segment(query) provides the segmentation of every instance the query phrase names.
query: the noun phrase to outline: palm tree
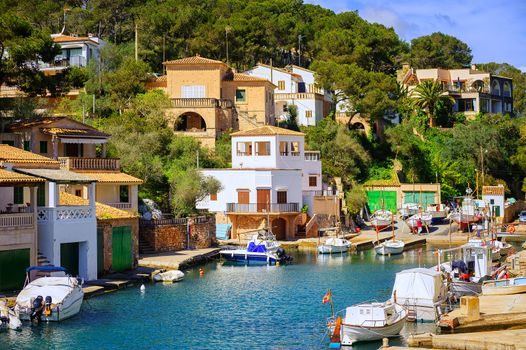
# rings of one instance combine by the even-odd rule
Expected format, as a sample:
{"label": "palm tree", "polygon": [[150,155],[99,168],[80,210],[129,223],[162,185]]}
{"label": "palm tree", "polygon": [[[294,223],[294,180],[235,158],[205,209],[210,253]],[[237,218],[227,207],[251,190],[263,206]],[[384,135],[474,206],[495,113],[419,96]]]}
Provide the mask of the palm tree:
{"label": "palm tree", "polygon": [[437,103],[442,101],[447,105],[451,105],[454,103],[454,99],[450,96],[445,93],[440,83],[429,80],[426,80],[419,84],[412,92],[413,102],[412,101],[413,107],[417,107],[426,110],[428,116],[429,122],[429,126],[432,127],[434,126],[433,116]]}

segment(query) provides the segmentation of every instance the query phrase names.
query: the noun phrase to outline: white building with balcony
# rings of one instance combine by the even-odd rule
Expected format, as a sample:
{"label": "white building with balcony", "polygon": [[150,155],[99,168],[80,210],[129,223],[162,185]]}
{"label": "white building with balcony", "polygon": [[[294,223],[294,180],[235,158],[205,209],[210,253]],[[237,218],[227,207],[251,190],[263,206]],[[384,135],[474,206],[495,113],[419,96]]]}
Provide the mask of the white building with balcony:
{"label": "white building with balcony", "polygon": [[[38,245],[38,251],[53,265],[66,267],[72,275],[77,275],[85,279],[97,279],[97,225],[95,209],[95,180],[86,176],[62,169],[58,161],[7,145],[0,145],[0,165],[7,171],[16,173],[41,180],[36,191],[29,189],[17,187],[9,188],[1,188],[0,198],[13,198],[13,203],[7,203],[6,212],[32,213],[33,223],[37,224],[36,234]],[[79,184],[86,185],[88,189],[89,205],[61,205],[60,198],[60,192],[70,186]],[[33,248],[30,263],[35,263]],[[3,229],[0,237],[5,238]],[[36,201],[36,213],[34,204]]]}
{"label": "white building with balcony", "polygon": [[71,67],[86,67],[91,61],[100,62],[100,52],[105,43],[104,41],[97,37],[90,34],[89,36],[83,37],[60,34],[52,34],[51,36],[53,41],[61,47],[61,53],[55,57],[54,62],[50,63],[46,63],[40,62],[39,65],[40,70],[47,71],[59,70]]}
{"label": "white building with balcony", "polygon": [[296,235],[296,220],[305,202],[305,197],[313,196],[322,189],[322,181],[321,164],[319,152],[304,150],[304,133],[271,126],[264,126],[232,134],[232,169],[204,169],[201,174],[216,178],[221,184],[221,190],[217,193],[212,194],[196,204],[198,209],[206,209],[217,214],[217,223],[228,221],[232,223],[232,233],[235,238],[240,233],[266,227],[270,228],[278,239],[293,239]]}
{"label": "white building with balcony", "polygon": [[284,68],[278,68],[260,63],[251,69],[245,72],[245,74],[266,79],[272,82],[276,87],[274,91],[275,110],[276,118],[282,121],[286,119],[288,115],[288,107],[294,104],[297,108],[298,116],[298,125],[311,126],[315,125],[329,113],[332,101],[330,93],[318,87],[315,81],[315,73],[312,71],[299,66],[291,65]]}

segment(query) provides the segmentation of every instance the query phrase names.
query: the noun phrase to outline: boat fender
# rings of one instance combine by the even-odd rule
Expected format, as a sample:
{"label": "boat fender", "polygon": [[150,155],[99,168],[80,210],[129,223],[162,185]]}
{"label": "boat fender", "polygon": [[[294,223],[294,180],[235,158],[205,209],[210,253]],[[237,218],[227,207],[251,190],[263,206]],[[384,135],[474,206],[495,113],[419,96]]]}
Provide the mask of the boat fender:
{"label": "boat fender", "polygon": [[50,296],[46,296],[45,300],[45,304],[43,312],[43,315],[47,317],[51,315],[52,313],[51,305],[52,303],[52,297]]}
{"label": "boat fender", "polygon": [[509,225],[506,230],[508,233],[514,233],[515,231],[515,226],[513,225]]}
{"label": "boat fender", "polygon": [[499,273],[497,277],[497,279],[506,279],[508,278],[507,274],[507,270],[505,269]]}

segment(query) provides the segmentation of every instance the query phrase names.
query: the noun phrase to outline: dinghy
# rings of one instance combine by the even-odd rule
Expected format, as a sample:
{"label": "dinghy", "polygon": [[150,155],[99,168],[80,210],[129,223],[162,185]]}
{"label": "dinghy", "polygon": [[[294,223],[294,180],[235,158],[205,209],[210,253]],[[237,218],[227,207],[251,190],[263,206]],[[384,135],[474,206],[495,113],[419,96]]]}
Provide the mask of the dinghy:
{"label": "dinghy", "polygon": [[331,237],[326,240],[324,244],[318,246],[318,251],[320,254],[324,254],[343,253],[348,251],[351,244],[347,239],[334,237]]}
{"label": "dinghy", "polygon": [[[395,239],[394,223],[393,221],[392,225],[392,239],[383,242],[378,244],[374,247],[376,254],[381,255],[393,255],[400,254],[404,251],[405,244],[403,241]],[[376,232],[377,238],[377,243],[379,240],[378,229]]]}
{"label": "dinghy", "polygon": [[153,280],[156,282],[176,282],[180,281],[184,278],[184,274],[182,271],[178,270],[167,270],[169,271],[160,272],[153,276]]}
{"label": "dinghy", "polygon": [[333,318],[329,319],[328,326],[331,333],[339,332],[339,336],[341,345],[352,345],[357,342],[379,340],[385,338],[398,336],[406,322],[408,313],[406,308],[400,305],[388,301],[383,303],[375,302],[366,302],[354,305],[346,308],[344,315],[335,319]]}
{"label": "dinghy", "polygon": [[482,284],[482,295],[506,295],[526,293],[526,277],[518,277],[516,278],[504,279],[485,281]]}

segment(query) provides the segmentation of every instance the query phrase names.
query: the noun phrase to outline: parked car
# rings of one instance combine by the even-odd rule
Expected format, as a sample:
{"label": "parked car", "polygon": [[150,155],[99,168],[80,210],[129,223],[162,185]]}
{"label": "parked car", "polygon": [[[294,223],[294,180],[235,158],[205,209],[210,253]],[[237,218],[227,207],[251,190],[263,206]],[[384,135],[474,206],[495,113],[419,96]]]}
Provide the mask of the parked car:
{"label": "parked car", "polygon": [[526,211],[521,211],[519,215],[519,222],[524,223],[526,223]]}

